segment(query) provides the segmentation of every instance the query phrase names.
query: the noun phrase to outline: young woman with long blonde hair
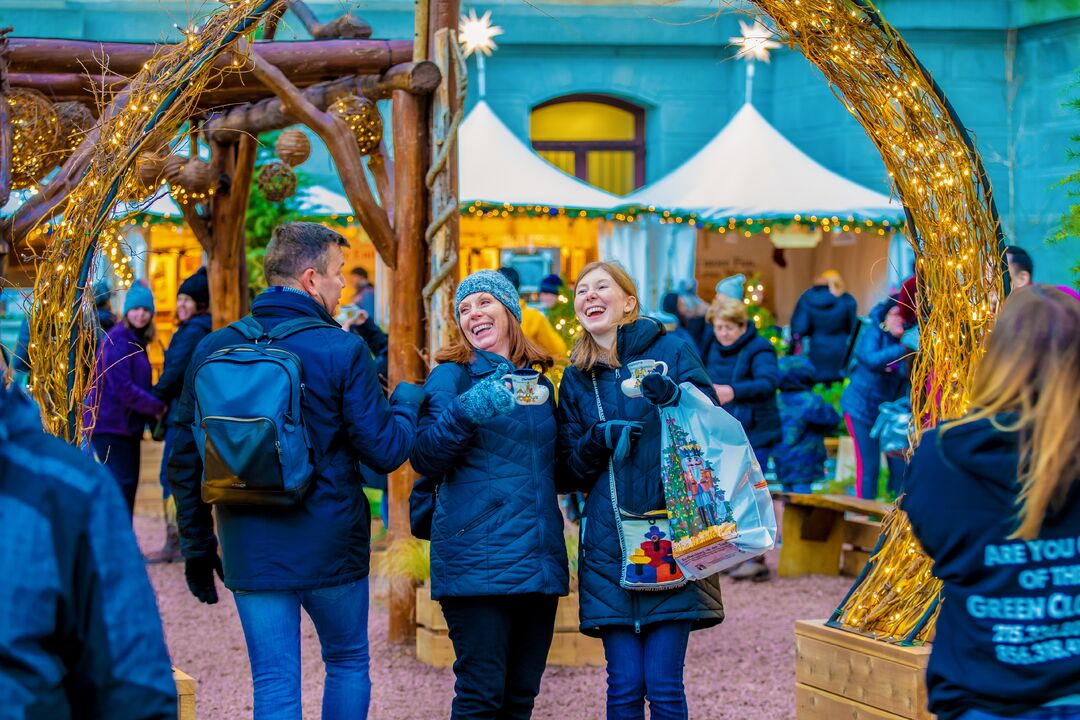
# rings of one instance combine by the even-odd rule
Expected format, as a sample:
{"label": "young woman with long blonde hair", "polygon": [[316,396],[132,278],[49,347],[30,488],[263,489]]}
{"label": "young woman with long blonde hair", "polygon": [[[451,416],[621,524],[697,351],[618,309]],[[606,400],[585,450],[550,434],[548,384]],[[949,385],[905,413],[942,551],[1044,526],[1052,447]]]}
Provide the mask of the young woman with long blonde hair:
{"label": "young woman with long blonde hair", "polygon": [[[575,313],[584,331],[570,354],[572,365],[563,375],[558,409],[560,470],[558,476],[562,490],[587,492],[579,554],[580,631],[603,640],[608,672],[607,719],[628,720],[643,718],[647,699],[653,720],[684,720],[688,714],[683,683],[683,667],[689,631],[719,624],[723,618],[720,588],[715,578],[668,589],[627,588],[623,580],[625,566],[620,530],[626,518],[666,509],[660,466],[660,422],[656,408],[677,398],[677,383],[690,382],[715,401],[714,389],[692,345],[666,332],[657,320],[640,316],[636,286],[623,267],[599,261],[583,268],[574,289]],[[632,363],[666,363],[642,381],[639,393],[625,391]],[[668,563],[640,569],[656,583],[670,578],[672,571]],[[619,512],[617,516],[612,494],[614,486]]]}
{"label": "young woman with long blonde hair", "polygon": [[926,434],[911,463],[902,504],[925,551],[934,559],[934,574],[944,582],[944,598],[928,670],[930,710],[941,720],[994,720],[1001,718],[1073,720],[1080,718],[1080,301],[1048,285],[1017,289],[1001,311],[972,385],[969,414]]}

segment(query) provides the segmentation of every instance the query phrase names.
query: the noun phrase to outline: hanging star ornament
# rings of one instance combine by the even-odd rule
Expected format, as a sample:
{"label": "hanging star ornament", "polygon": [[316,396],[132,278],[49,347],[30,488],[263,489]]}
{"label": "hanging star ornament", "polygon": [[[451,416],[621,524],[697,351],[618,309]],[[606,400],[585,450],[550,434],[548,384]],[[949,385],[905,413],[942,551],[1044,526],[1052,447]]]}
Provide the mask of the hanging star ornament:
{"label": "hanging star ornament", "polygon": [[470,10],[468,16],[462,15],[459,22],[459,40],[464,48],[466,58],[477,51],[489,57],[497,46],[493,38],[504,33],[502,27],[491,25],[491,12],[486,10],[482,17],[477,16],[475,10]]}
{"label": "hanging star ornament", "polygon": [[752,24],[748,24],[740,20],[739,22],[742,33],[740,37],[729,37],[731,44],[739,46],[740,50],[738,56],[749,61],[760,61],[769,63],[769,51],[780,48],[781,44],[773,40],[774,32],[757,20]]}

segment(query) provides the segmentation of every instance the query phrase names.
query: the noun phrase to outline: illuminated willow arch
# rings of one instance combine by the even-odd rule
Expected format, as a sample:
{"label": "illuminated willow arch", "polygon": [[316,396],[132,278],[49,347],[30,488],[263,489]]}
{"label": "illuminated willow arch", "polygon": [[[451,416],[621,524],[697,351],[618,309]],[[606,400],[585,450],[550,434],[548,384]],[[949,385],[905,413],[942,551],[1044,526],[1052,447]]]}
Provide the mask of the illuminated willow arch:
{"label": "illuminated willow arch", "polygon": [[[994,299],[1003,296],[1002,237],[987,178],[978,154],[938,87],[901,38],[866,0],[749,0],[775,22],[782,40],[808,58],[819,70],[880,151],[908,217],[907,232],[917,256],[922,343],[913,372],[913,415],[929,424],[961,413],[967,403],[966,390],[992,324]],[[69,177],[75,158],[67,162],[55,182],[71,186],[66,208],[38,265],[29,354],[34,371],[34,394],[41,403],[47,429],[74,442],[80,435],[93,346],[79,333],[91,312],[92,300],[85,293],[99,237],[109,229],[112,212],[132,176],[132,165],[140,152],[165,145],[189,117],[199,94],[223,72],[212,61],[286,0],[231,0],[184,43],[165,49],[148,63],[106,111],[94,142],[85,142],[79,153],[90,153],[89,170],[80,178]],[[882,548],[839,610],[836,619],[847,627],[893,639],[923,638],[932,624],[941,586],[930,575],[930,563],[916,548],[902,513],[886,519]]]}
{"label": "illuminated willow arch", "polygon": [[[921,341],[912,374],[912,417],[928,425],[963,413],[974,371],[993,323],[996,299],[1003,296],[1003,236],[985,170],[971,140],[940,89],[897,32],[864,0],[749,0],[775,21],[780,40],[799,51],[822,72],[836,95],[860,123],[880,153],[907,215],[906,231],[916,253]],[[833,617],[833,623],[899,642],[925,639],[933,625],[940,598],[940,583],[931,574],[931,564],[914,542],[906,516],[896,510],[885,522],[878,552]],[[916,442],[923,425],[916,421],[911,430]]]}
{"label": "illuminated willow arch", "polygon": [[[45,254],[38,260],[30,327],[29,363],[34,368],[32,391],[42,406],[45,429],[74,443],[82,434],[84,404],[91,382],[94,346],[88,326],[93,310],[91,269],[100,238],[110,230],[116,205],[137,182],[134,175],[134,159],[145,150],[157,150],[169,143],[193,113],[198,96],[230,70],[215,67],[214,60],[224,52],[231,51],[239,37],[251,31],[262,18],[287,0],[234,0],[209,17],[199,32],[189,32],[185,42],[166,47],[151,59],[102,114],[102,120],[50,184],[70,188],[62,217],[54,226]],[[87,157],[86,173],[73,178]]]}

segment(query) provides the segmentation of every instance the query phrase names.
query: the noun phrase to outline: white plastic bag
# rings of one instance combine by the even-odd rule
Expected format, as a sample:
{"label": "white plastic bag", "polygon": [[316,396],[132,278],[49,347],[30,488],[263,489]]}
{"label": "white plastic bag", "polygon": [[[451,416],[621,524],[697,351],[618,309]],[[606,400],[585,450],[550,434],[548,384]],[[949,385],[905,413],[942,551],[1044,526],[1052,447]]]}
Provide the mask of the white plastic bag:
{"label": "white plastic bag", "polygon": [[741,424],[722,408],[716,406],[698,389],[689,383],[682,383],[678,401],[659,410],[662,429],[661,468],[672,535],[672,555],[687,577],[699,580],[763,554],[774,546],[777,533],[772,500],[766,482]]}

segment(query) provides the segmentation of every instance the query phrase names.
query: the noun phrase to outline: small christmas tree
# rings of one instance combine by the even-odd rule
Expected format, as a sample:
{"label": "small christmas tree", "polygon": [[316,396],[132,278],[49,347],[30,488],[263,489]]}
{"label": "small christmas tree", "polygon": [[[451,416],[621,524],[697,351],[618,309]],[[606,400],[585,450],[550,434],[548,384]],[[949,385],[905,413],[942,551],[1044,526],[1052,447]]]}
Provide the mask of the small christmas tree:
{"label": "small christmas tree", "polygon": [[754,323],[760,335],[770,341],[779,356],[787,355],[788,349],[788,343],[784,340],[781,330],[776,324],[775,314],[761,304],[764,297],[764,285],[761,280],[760,274],[754,273],[744,286],[744,301],[748,316]]}

